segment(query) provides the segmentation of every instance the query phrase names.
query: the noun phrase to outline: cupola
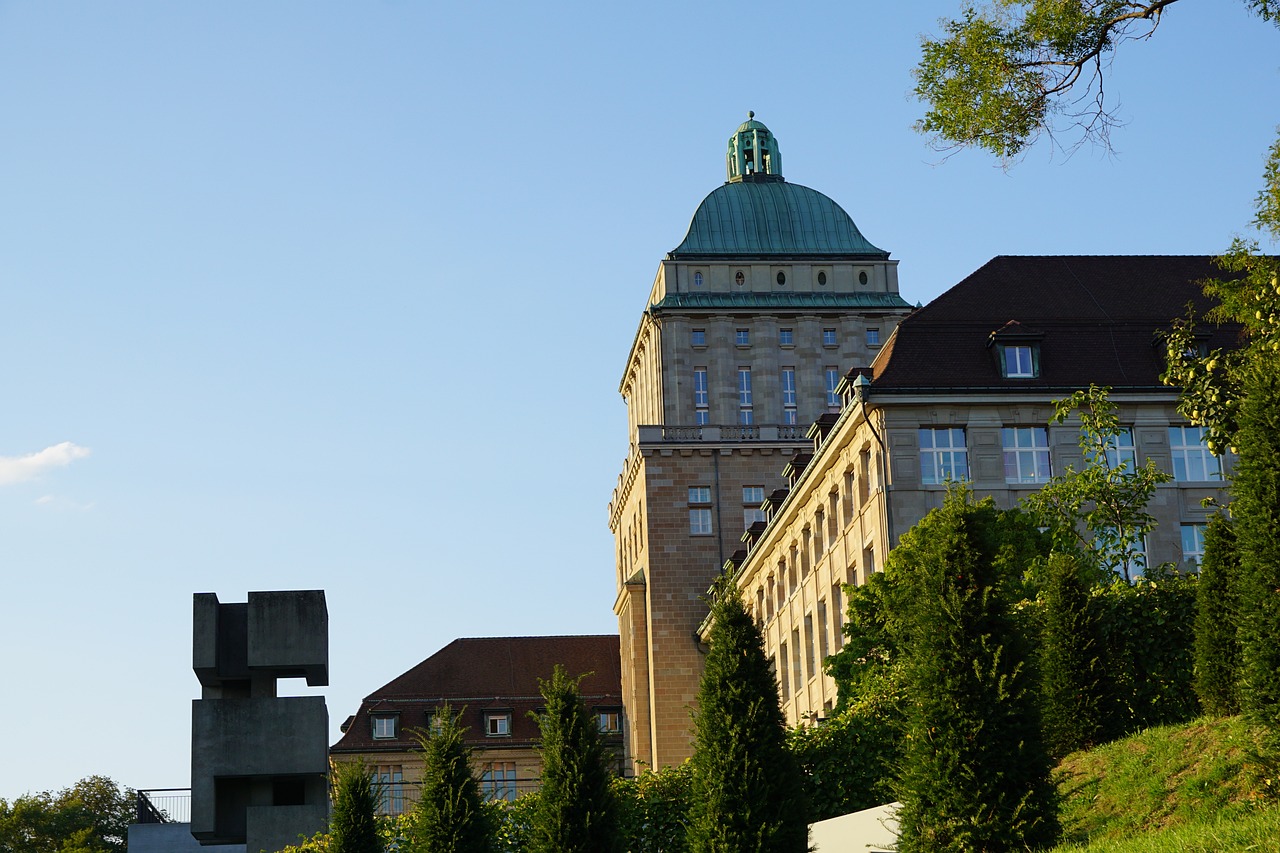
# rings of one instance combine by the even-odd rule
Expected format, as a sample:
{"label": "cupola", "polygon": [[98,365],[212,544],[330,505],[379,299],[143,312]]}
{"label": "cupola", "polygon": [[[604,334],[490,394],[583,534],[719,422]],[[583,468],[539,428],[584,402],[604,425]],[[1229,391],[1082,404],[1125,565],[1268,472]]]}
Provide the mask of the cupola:
{"label": "cupola", "polygon": [[780,150],[776,139],[764,124],[754,119],[754,112],[748,111],[748,120],[739,126],[729,141],[727,156],[727,181],[733,183],[747,181],[751,182],[782,181]]}

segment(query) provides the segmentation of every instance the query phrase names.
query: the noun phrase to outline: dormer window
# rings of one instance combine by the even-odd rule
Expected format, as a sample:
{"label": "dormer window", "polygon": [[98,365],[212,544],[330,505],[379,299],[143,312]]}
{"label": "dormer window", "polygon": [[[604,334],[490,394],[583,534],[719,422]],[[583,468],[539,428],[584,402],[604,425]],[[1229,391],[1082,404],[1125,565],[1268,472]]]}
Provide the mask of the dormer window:
{"label": "dormer window", "polygon": [[511,734],[512,713],[508,712],[487,712],[485,715],[486,735],[489,737],[509,737]]}
{"label": "dormer window", "polygon": [[1038,375],[1035,347],[1029,344],[1001,345],[1001,356],[1002,372],[1005,378],[1034,378]]}
{"label": "dormer window", "polygon": [[1015,320],[1011,320],[998,330],[992,333],[987,344],[993,351],[1001,377],[1008,379],[1031,379],[1040,377],[1041,341],[1045,335],[1041,332],[1027,328]]}
{"label": "dormer window", "polygon": [[392,714],[380,714],[372,717],[372,737],[376,739],[392,739],[397,736],[398,720],[398,715]]}

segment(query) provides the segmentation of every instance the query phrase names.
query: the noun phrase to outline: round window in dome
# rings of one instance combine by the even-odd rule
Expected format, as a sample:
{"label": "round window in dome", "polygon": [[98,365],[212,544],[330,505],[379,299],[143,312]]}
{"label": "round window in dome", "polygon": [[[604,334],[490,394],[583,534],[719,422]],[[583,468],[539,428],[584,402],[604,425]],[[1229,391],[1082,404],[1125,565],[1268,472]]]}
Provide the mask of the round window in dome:
{"label": "round window in dome", "polygon": [[866,271],[859,271],[859,283],[865,286],[868,282],[868,277]]}
{"label": "round window in dome", "polygon": [[786,281],[786,277],[784,272],[780,271],[777,273],[776,280],[778,285],[781,286],[785,285]]}
{"label": "round window in dome", "polygon": [[745,274],[740,270],[735,273],[735,283],[739,286],[743,286],[745,282]]}
{"label": "round window in dome", "polygon": [[825,286],[827,282],[827,276],[825,271],[819,271],[817,277],[817,281],[820,286]]}
{"label": "round window in dome", "polygon": [[701,272],[696,272],[694,275],[694,287],[701,287],[703,284],[703,276]]}

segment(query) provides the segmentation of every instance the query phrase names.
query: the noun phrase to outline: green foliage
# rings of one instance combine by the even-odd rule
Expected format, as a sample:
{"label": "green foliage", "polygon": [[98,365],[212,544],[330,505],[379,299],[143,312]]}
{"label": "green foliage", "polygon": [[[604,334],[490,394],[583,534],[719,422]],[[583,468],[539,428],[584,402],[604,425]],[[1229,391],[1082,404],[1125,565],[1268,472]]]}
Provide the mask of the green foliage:
{"label": "green foliage", "polygon": [[121,788],[109,778],[95,775],[87,777],[56,793],[44,792],[23,795],[10,802],[0,799],[0,850],[4,853],[41,853],[57,851],[64,853],[123,853],[127,847],[128,825],[134,821],[135,793],[129,788]]}
{"label": "green foliage", "polygon": [[1236,593],[1239,571],[1239,564],[1233,525],[1224,513],[1218,513],[1211,520],[1205,532],[1204,551],[1197,586],[1194,650],[1194,687],[1202,705],[1208,713],[1222,716],[1238,713],[1240,708],[1237,684],[1239,677],[1239,649]]}
{"label": "green foliage", "polygon": [[633,778],[619,778],[614,780],[614,791],[620,806],[620,822],[624,848],[631,853],[686,853],[689,849],[687,831],[692,799],[692,766],[687,762],[682,765],[664,768],[659,771],[647,771]]}
{"label": "green foliage", "polygon": [[[412,814],[406,814],[397,816],[377,816],[377,831],[382,841],[384,849],[388,851],[408,850]],[[326,832],[319,832],[295,845],[288,846],[282,849],[279,853],[328,853],[332,850],[330,833]]]}
{"label": "green foliage", "polygon": [[1041,592],[1044,613],[1039,656],[1043,716],[1046,743],[1051,755],[1056,758],[1101,742],[1104,730],[1103,723],[1109,689],[1107,674],[1102,661],[1101,633],[1096,612],[1089,607],[1089,589],[1076,559],[1059,553],[1048,560],[1045,585]]}
{"label": "green foliage", "polygon": [[1131,462],[1115,452],[1117,439],[1122,433],[1116,406],[1109,399],[1109,388],[1091,386],[1055,403],[1055,413],[1050,423],[1061,423],[1076,414],[1080,421],[1079,444],[1086,464],[1078,471],[1071,466],[1022,501],[1024,506],[1052,529],[1057,547],[1082,551],[1100,572],[1117,571],[1129,582],[1141,571],[1141,545],[1156,523],[1147,508],[1159,485],[1172,479],[1171,475],[1159,469],[1153,459],[1135,469]]}
{"label": "green foliage", "polygon": [[600,738],[598,724],[585,708],[579,690],[579,678],[570,678],[558,664],[550,680],[539,681],[547,710],[538,717],[541,738],[540,751],[543,763],[542,784],[533,818],[530,849],[542,853],[607,853],[618,848],[619,837],[617,808],[610,785],[609,761]]}
{"label": "green foliage", "polygon": [[900,621],[890,623],[903,663],[907,702],[904,740],[896,790],[901,801],[899,851],[1006,850],[1041,847],[1053,840],[1057,832],[1054,796],[1049,780],[1049,760],[1043,746],[1034,686],[1026,665],[1028,650],[1011,614],[1013,580],[1022,573],[1007,558],[1021,549],[1011,549],[1003,522],[1008,516],[988,500],[975,504],[965,490],[952,489],[943,504],[904,536],[891,557],[896,578],[894,601]]}
{"label": "green foliage", "polygon": [[848,622],[844,628],[845,643],[841,650],[827,658],[823,666],[838,687],[837,713],[858,698],[877,693],[884,680],[893,681],[892,663],[896,656],[887,621],[893,612],[889,599],[893,574],[887,571],[872,574],[863,585],[845,587]]}
{"label": "green foliage", "polygon": [[807,808],[800,771],[785,744],[786,732],[775,680],[765,657],[761,634],[730,583],[723,577],[717,584],[711,607],[712,630],[694,717],[693,804],[689,834],[690,849],[699,853],[798,853],[807,849]]}
{"label": "green foliage", "polygon": [[470,751],[464,742],[465,729],[460,722],[460,717],[447,705],[436,711],[428,731],[416,733],[424,766],[419,798],[413,809],[410,851],[414,853],[491,853],[495,850],[494,833],[489,811],[484,807],[478,783],[469,765]]}
{"label": "green foliage", "polygon": [[383,838],[380,834],[376,814],[380,799],[379,787],[372,774],[362,762],[335,762],[331,767],[332,803],[328,852],[333,853],[382,853],[385,849]]}
{"label": "green foliage", "polygon": [[535,791],[520,795],[515,801],[497,800],[485,804],[490,813],[492,821],[496,828],[496,840],[499,851],[525,851],[531,849],[534,820],[540,801],[540,793]]}
{"label": "green foliage", "polygon": [[891,781],[898,753],[901,712],[900,703],[887,701],[885,695],[873,693],[848,704],[840,711],[817,725],[796,727],[788,734],[788,746],[801,768],[811,811],[809,820],[818,821],[881,805],[893,800]]}

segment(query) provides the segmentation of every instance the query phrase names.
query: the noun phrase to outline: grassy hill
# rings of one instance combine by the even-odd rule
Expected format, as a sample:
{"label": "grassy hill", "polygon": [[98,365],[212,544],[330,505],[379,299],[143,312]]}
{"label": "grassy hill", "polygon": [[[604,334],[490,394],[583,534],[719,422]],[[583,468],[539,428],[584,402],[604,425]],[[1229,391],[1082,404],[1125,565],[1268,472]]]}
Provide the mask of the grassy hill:
{"label": "grassy hill", "polygon": [[1248,728],[1239,718],[1201,719],[1189,725],[1155,728],[1093,750],[1073,754],[1063,761],[1057,772],[1058,789],[1064,798],[1062,817],[1065,842],[1055,851],[1088,851],[1092,853],[1164,853],[1171,851],[1280,851],[1280,806],[1262,794],[1266,783],[1251,756],[1255,745]]}

